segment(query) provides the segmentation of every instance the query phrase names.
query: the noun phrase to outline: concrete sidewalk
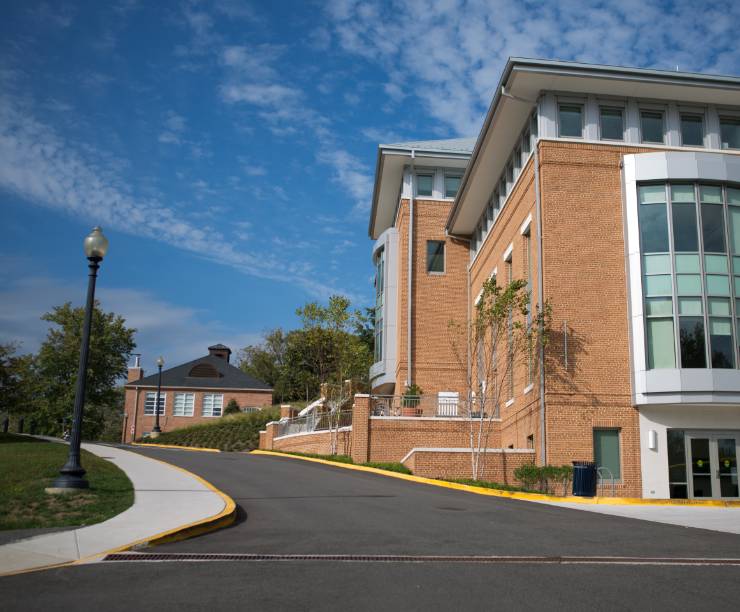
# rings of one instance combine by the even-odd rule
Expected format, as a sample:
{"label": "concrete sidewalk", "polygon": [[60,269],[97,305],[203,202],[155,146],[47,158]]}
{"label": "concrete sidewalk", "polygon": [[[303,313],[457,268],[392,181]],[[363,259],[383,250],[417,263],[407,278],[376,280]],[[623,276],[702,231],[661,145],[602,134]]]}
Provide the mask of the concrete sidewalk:
{"label": "concrete sidewalk", "polygon": [[535,501],[541,503],[582,511],[599,513],[680,526],[718,531],[728,533],[740,534],[740,507],[668,506],[633,505],[585,504],[562,502],[545,502]]}
{"label": "concrete sidewalk", "polygon": [[234,501],[191,473],[165,463],[117,447],[94,444],[82,444],[84,449],[112,462],[125,472],[133,484],[135,496],[133,505],[122,513],[102,523],[86,527],[34,537],[0,546],[0,575],[84,560],[93,560],[104,553],[153,540],[167,533],[228,517],[234,510]]}

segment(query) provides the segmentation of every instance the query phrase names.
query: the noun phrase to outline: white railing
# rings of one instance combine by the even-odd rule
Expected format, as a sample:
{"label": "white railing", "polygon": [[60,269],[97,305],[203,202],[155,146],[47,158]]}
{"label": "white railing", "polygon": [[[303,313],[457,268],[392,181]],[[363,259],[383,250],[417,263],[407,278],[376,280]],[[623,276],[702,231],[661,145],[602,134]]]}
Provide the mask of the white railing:
{"label": "white railing", "polygon": [[370,415],[377,417],[427,417],[450,418],[485,418],[498,416],[498,409],[491,410],[495,405],[493,398],[475,398],[471,401],[448,396],[421,395],[417,396],[381,395],[370,395]]}
{"label": "white railing", "polygon": [[304,433],[334,430],[338,428],[347,427],[352,425],[352,410],[347,410],[336,413],[324,412],[318,413],[314,411],[302,417],[298,417],[290,419],[282,419],[278,422],[277,427],[276,437]]}

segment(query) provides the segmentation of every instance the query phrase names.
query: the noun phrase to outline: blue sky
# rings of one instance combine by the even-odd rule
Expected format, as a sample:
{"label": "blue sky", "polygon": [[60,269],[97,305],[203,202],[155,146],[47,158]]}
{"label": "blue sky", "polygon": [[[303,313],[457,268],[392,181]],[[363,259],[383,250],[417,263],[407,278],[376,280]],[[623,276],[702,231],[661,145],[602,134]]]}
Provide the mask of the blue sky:
{"label": "blue sky", "polygon": [[0,341],[20,340],[25,350],[35,350],[47,329],[38,316],[63,301],[82,303],[87,270],[80,243],[92,225],[101,223],[112,244],[101,271],[99,294],[105,308],[122,314],[139,332],[136,338],[148,369],[160,352],[171,364],[201,355],[209,343],[223,342],[235,349],[256,341],[267,328],[297,326],[294,310],[304,302],[343,292],[359,307],[371,303],[370,243],[366,234],[377,142],[476,135],[507,56],[525,56],[730,74],[740,74],[740,52],[735,40],[740,23],[740,2],[651,2],[623,0],[618,3],[454,1],[356,2],[352,0],[321,2],[243,2],[235,0],[40,2],[12,0],[4,4],[0,30],[0,219],[5,232],[0,248]]}

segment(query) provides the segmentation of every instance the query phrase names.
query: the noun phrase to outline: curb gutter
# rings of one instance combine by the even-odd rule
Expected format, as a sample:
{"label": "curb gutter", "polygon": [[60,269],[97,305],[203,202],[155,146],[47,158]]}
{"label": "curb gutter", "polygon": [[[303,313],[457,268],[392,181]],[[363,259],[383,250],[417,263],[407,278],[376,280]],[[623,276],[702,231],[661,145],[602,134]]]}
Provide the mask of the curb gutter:
{"label": "curb gutter", "polygon": [[445,488],[463,491],[480,495],[499,497],[528,501],[542,502],[573,503],[588,505],[634,505],[657,506],[689,506],[712,507],[740,507],[740,501],[728,500],[692,500],[603,497],[588,498],[572,496],[557,496],[545,494],[493,489],[423,477],[404,474],[360,465],[348,464],[321,459],[265,450],[253,450],[250,454],[288,458],[318,463],[340,468],[373,473],[389,477]]}

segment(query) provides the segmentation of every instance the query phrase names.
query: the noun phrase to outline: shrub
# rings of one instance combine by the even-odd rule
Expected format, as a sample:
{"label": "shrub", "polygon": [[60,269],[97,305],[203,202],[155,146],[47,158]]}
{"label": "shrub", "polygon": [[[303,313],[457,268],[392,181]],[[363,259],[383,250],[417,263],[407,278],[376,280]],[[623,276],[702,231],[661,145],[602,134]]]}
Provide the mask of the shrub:
{"label": "shrub", "polygon": [[568,490],[568,486],[572,477],[572,467],[568,465],[558,466],[547,465],[543,466],[537,466],[531,463],[527,463],[519,467],[514,470],[514,476],[528,489],[533,489],[545,493],[557,493],[556,487],[562,484],[562,494],[566,494]]}
{"label": "shrub", "polygon": [[237,414],[241,412],[241,410],[236,400],[232,398],[228,403],[226,407],[223,412],[224,416],[233,414]]}
{"label": "shrub", "polygon": [[367,467],[407,474],[412,474],[412,471],[400,462],[368,462],[360,464]]}

